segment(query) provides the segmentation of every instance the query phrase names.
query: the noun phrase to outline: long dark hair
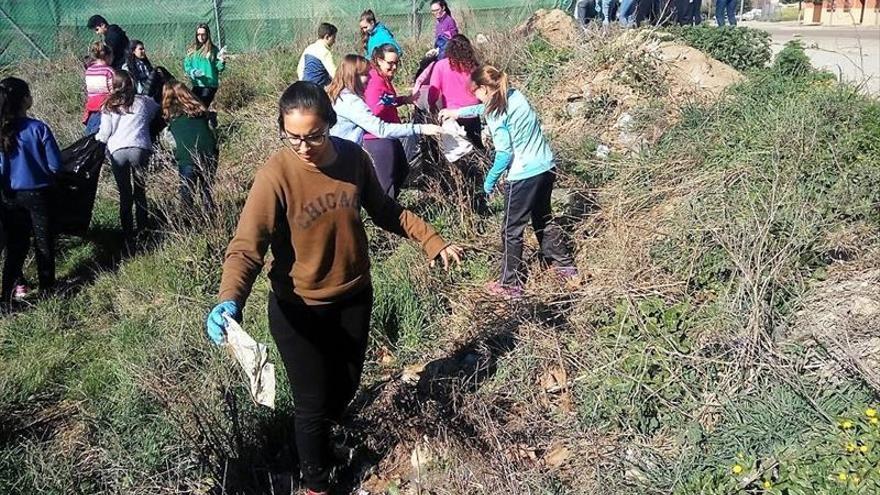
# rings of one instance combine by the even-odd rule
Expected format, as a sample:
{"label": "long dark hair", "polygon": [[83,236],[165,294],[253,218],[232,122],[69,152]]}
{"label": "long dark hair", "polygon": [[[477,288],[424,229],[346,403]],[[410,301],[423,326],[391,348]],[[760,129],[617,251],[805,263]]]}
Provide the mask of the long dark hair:
{"label": "long dark hair", "polygon": [[446,1],[447,0],[432,0],[431,5],[437,4],[444,9],[446,15],[452,16],[451,10],[450,10]]}
{"label": "long dark hair", "polygon": [[453,70],[462,73],[470,73],[480,65],[473,46],[467,37],[461,34],[457,34],[450,39],[445,48],[445,53]]}
{"label": "long dark hair", "polygon": [[[136,67],[135,65],[139,59],[133,54],[138,46],[145,46],[143,42],[139,40],[133,39],[130,42],[126,52],[126,64],[129,71],[135,71]],[[151,63],[146,55],[142,61],[147,67],[146,73],[149,74],[153,68]]]}
{"label": "long dark hair", "polygon": [[8,77],[0,81],[0,151],[7,153],[11,153],[16,147],[17,132],[16,123],[22,112],[25,102],[31,93],[28,85],[24,80],[13,77]]}
{"label": "long dark hair", "polygon": [[278,117],[279,133],[283,135],[284,125],[284,115],[288,114],[295,110],[307,111],[315,114],[332,128],[338,120],[329,97],[323,88],[314,83],[306,81],[297,81],[288,87],[279,99],[279,112]]}
{"label": "long dark hair", "polygon": [[394,53],[400,56],[400,50],[394,45],[390,43],[386,43],[379,46],[374,49],[371,55],[371,59],[370,60],[374,67],[378,68],[378,61],[384,59],[386,53]]}
{"label": "long dark hair", "polygon": [[[376,18],[375,14],[371,9],[367,9],[360,15],[360,20],[366,21],[374,25],[378,22]],[[362,32],[362,51],[366,52],[368,45],[370,34],[369,32]]]}
{"label": "long dark hair", "polygon": [[127,70],[117,70],[114,74],[112,83],[112,87],[110,95],[103,105],[102,110],[111,113],[123,114],[129,112],[134,102],[135,96],[135,91],[133,79]]}
{"label": "long dark hair", "polygon": [[206,32],[206,41],[200,45],[197,35],[194,35],[194,41],[188,46],[187,55],[199,52],[206,58],[213,61],[213,50],[215,46],[212,41],[210,28],[208,24],[204,23],[199,23],[196,28],[196,34],[199,29],[204,29]]}

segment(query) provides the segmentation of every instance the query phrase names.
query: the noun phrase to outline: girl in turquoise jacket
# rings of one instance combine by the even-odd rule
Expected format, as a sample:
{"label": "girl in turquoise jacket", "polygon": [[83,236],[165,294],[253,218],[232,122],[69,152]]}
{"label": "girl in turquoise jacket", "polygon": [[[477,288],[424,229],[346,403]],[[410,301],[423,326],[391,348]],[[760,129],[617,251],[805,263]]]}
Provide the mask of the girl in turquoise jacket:
{"label": "girl in turquoise jacket", "polygon": [[402,58],[403,52],[400,46],[396,41],[392,32],[383,24],[377,21],[373,10],[365,10],[360,17],[359,25],[362,35],[362,41],[364,52],[364,57],[369,60],[372,59],[373,51],[377,48],[385,44],[392,44],[397,50],[398,53]]}
{"label": "girl in turquoise jacket", "polygon": [[471,76],[475,95],[481,104],[454,110],[445,109],[440,112],[441,120],[474,117],[484,114],[491,133],[495,150],[494,162],[485,179],[484,192],[491,195],[502,175],[506,173],[505,202],[505,215],[502,234],[504,246],[502,258],[502,273],[499,281],[490,283],[487,289],[493,294],[505,297],[520,297],[525,279],[522,258],[524,229],[530,220],[540,245],[541,257],[552,266],[556,274],[564,279],[575,280],[578,274],[559,227],[552,218],[551,195],[556,174],[555,160],[548,142],[543,134],[538,117],[522,93],[509,87],[507,74],[494,67],[485,65],[475,70]]}
{"label": "girl in turquoise jacket", "polygon": [[225,68],[225,49],[219,49],[213,44],[209,28],[207,24],[202,23],[197,26],[195,40],[188,48],[186,57],[184,61],[184,71],[192,82],[192,92],[202,101],[207,109],[213,100],[219,87],[219,77]]}

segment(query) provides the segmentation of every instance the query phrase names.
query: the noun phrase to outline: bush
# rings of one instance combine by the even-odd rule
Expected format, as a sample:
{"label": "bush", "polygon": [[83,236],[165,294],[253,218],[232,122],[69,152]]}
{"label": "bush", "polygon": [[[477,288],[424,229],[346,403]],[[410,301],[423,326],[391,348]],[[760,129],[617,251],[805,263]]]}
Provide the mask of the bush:
{"label": "bush", "polygon": [[765,67],[771,61],[770,35],[764,31],[742,27],[729,27],[719,28],[705,25],[689,26],[669,29],[671,33],[684,42],[741,71],[746,71]]}
{"label": "bush", "polygon": [[777,55],[773,64],[773,71],[781,75],[792,77],[802,77],[808,75],[813,70],[808,57],[805,53],[802,43],[798,40],[791,40],[785,44],[784,48]]}

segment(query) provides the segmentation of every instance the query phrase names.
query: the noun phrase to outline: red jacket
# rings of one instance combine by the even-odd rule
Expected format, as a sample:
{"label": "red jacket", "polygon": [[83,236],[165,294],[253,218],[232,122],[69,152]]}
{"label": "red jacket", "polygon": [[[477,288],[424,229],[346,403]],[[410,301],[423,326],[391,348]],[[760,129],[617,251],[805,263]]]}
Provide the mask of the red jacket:
{"label": "red jacket", "polygon": [[[370,78],[365,90],[364,100],[374,115],[378,117],[383,121],[389,123],[402,123],[395,105],[382,105],[380,101],[381,97],[385,94],[389,94],[396,98],[396,91],[392,83],[384,76],[379,73],[377,69],[373,68],[370,71]],[[364,135],[364,139],[377,139],[377,137],[368,133]]]}

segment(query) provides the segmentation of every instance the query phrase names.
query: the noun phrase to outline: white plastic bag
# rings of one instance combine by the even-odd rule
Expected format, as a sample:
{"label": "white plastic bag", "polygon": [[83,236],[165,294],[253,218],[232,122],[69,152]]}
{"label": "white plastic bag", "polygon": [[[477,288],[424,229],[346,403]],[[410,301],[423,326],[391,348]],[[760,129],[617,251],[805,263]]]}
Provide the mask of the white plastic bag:
{"label": "white plastic bag", "polygon": [[226,331],[227,347],[243,369],[249,380],[249,389],[254,402],[275,409],[275,390],[276,386],[274,365],[268,362],[267,346],[257,342],[241,328],[239,324],[227,315],[223,315],[227,321]]}
{"label": "white plastic bag", "polygon": [[455,120],[450,119],[443,122],[442,126],[443,132],[440,137],[440,147],[443,152],[446,159],[451,163],[453,163],[469,153],[473,150],[473,145],[466,138],[466,132],[462,126],[458,124]]}

